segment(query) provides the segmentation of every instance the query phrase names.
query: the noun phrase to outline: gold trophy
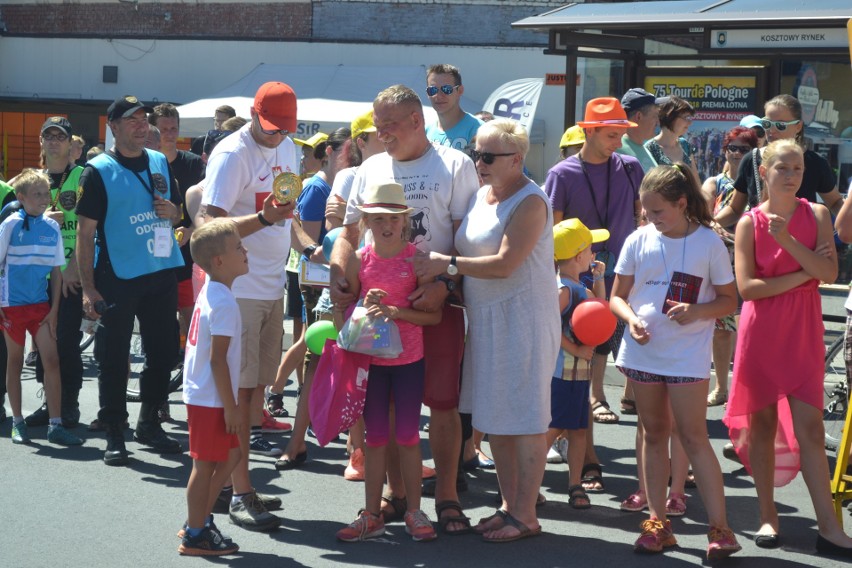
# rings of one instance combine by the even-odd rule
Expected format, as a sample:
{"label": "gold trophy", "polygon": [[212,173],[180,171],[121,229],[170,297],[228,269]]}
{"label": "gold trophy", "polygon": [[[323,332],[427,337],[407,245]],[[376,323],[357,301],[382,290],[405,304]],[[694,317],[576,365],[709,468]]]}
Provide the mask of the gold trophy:
{"label": "gold trophy", "polygon": [[284,205],[294,201],[299,197],[302,189],[302,182],[299,176],[292,172],[283,172],[274,177],[273,183],[273,196],[280,204]]}

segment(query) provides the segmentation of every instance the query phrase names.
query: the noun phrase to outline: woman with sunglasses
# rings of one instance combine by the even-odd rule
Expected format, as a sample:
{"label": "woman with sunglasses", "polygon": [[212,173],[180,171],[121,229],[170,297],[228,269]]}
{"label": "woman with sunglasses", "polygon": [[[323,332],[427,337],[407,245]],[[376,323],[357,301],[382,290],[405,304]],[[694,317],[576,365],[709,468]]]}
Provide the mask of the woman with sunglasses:
{"label": "woman with sunglasses", "polygon": [[552,211],[545,192],[523,174],[524,160],[529,147],[529,136],[518,122],[498,118],[479,127],[472,156],[484,184],[473,199],[454,239],[460,257],[434,253],[415,256],[414,266],[419,277],[462,274],[469,329],[464,359],[460,411],[472,413],[473,428],[488,433],[502,496],[502,506],[474,528],[488,542],[510,542],[542,533],[536,512],[536,503],[544,472],[547,449],[545,436],[550,420],[550,382],[560,343],[560,321],[553,260]]}
{"label": "woman with sunglasses", "polygon": [[[735,224],[747,207],[752,209],[767,198],[758,172],[765,147],[750,153],[743,158],[734,185],[736,192],[728,205],[720,210],[715,216],[715,220],[722,226],[729,226]],[[804,150],[804,174],[801,185],[796,195],[813,203],[817,201],[817,195],[833,215],[838,212],[843,202],[837,187],[837,178],[827,160],[812,150]],[[767,143],[784,139],[793,139],[804,148],[804,125],[802,119],[802,106],[798,99],[790,95],[783,94],[775,97],[765,103],[761,125],[766,133]]]}
{"label": "woman with sunglasses", "polygon": [[[710,177],[704,182],[702,189],[711,211],[714,215],[729,203],[735,194],[734,183],[743,157],[758,146],[758,139],[753,129],[742,126],[737,126],[726,133],[723,142],[723,149],[726,160],[721,173]],[[709,393],[707,401],[708,406],[716,406],[726,403],[728,396],[728,380],[731,358],[734,348],[736,336],[736,321],[733,313],[723,318],[717,319],[713,339],[713,359],[716,378],[716,387]],[[733,263],[734,227],[718,227],[717,231],[728,249],[731,259]]]}
{"label": "woman with sunglasses", "polygon": [[672,165],[679,162],[685,163],[691,168],[697,179],[700,179],[694,159],[694,150],[689,144],[685,137],[693,121],[695,112],[693,107],[685,100],[676,96],[671,96],[668,101],[660,106],[659,115],[660,133],[645,143],[645,147],[659,165]]}

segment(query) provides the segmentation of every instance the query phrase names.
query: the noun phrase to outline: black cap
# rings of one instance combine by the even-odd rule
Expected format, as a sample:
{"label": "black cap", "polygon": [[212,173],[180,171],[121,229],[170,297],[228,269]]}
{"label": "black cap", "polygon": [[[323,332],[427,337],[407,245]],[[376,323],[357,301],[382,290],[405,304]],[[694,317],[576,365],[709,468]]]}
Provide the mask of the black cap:
{"label": "black cap", "polygon": [[650,104],[661,105],[669,101],[670,97],[660,97],[658,98],[641,88],[632,88],[624,94],[621,100],[621,104],[625,112],[629,113],[640,109]]}
{"label": "black cap", "polygon": [[148,113],[153,112],[153,108],[139,101],[136,97],[130,95],[126,95],[116,99],[109,107],[107,111],[107,117],[109,122],[130,116],[141,109]]}
{"label": "black cap", "polygon": [[50,128],[56,128],[61,130],[68,138],[72,138],[73,132],[71,124],[66,117],[55,116],[47,119],[40,130],[42,135]]}

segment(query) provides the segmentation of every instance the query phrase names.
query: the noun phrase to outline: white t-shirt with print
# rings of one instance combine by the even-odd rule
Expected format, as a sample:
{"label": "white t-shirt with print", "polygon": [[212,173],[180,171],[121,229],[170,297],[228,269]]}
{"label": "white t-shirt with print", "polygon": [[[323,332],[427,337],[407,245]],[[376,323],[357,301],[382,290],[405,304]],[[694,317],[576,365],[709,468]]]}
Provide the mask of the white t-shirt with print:
{"label": "white t-shirt with print", "polygon": [[355,206],[363,204],[363,194],[368,185],[394,182],[402,184],[408,206],[415,210],[410,214],[412,228],[411,241],[422,252],[433,251],[448,255],[454,247],[453,222],[462,220],[466,214],[470,201],[480,187],[474,164],[468,156],[461,152],[448,147],[431,146],[422,157],[408,161],[393,160],[386,152],[371,157],[361,165],[355,177],[347,208],[344,224],[358,223],[363,213]]}
{"label": "white t-shirt with print", "polygon": [[[262,210],[264,199],[271,193],[273,180],[278,172],[299,172],[299,162],[294,143],[287,137],[276,149],[259,146],[252,137],[249,123],[236,133],[223,139],[215,148],[208,161],[202,203],[224,209],[230,216],[239,217],[256,213]],[[248,252],[249,273],[239,277],[234,281],[232,289],[235,296],[243,299],[275,300],[283,298],[286,280],[285,270],[290,248],[290,219],[283,223],[264,228],[241,239]]]}
{"label": "white t-shirt with print", "polygon": [[231,291],[224,285],[218,282],[208,280],[200,292],[194,308],[186,342],[184,366],[183,401],[187,404],[207,407],[222,408],[223,403],[216,386],[211,367],[211,358],[212,336],[222,336],[231,338],[226,357],[230,374],[232,391],[236,401],[239,383],[241,359],[241,335],[242,327],[239,307]]}
{"label": "white t-shirt with print", "polygon": [[666,298],[689,303],[707,303],[716,298],[714,286],[730,284],[734,279],[727,250],[718,235],[708,228],[701,226],[686,238],[674,239],[662,235],[654,226],[649,224],[636,230],[626,240],[615,268],[617,274],[634,276],[634,285],[628,296],[628,303],[649,332],[651,341],[641,346],[625,331],[616,365],[662,375],[707,378],[710,373],[714,319],[708,319],[682,325],[670,320],[663,311]]}

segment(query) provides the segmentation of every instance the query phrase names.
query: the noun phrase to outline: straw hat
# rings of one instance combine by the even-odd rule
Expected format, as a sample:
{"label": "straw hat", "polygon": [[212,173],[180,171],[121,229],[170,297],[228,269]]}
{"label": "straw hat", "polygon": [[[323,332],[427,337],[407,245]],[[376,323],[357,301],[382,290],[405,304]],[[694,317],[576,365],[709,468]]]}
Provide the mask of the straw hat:
{"label": "straw hat", "polygon": [[402,214],[409,213],[414,210],[407,206],[403,190],[402,185],[392,182],[381,184],[369,185],[363,195],[364,200],[362,205],[356,207],[364,213],[379,213]]}

